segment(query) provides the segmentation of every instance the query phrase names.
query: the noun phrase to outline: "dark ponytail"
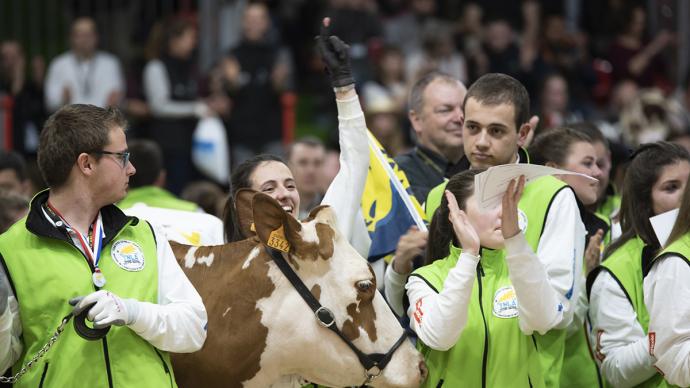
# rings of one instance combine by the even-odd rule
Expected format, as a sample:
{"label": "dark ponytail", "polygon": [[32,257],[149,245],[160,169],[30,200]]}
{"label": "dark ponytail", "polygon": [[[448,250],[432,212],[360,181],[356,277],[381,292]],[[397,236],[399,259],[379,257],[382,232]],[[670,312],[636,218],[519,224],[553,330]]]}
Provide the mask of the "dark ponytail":
{"label": "dark ponytail", "polygon": [[[435,261],[444,258],[448,256],[450,252],[450,244],[452,243],[456,246],[460,246],[456,240],[453,228],[449,218],[448,202],[444,193],[439,207],[434,213],[429,229],[428,247],[425,264],[430,264]],[[445,189],[451,192],[455,197],[461,210],[466,210],[466,200],[474,194],[474,177],[485,170],[467,170],[457,174],[450,178]]]}
{"label": "dark ponytail", "polygon": [[251,177],[256,168],[263,163],[273,161],[282,163],[287,165],[285,161],[278,156],[270,154],[259,154],[247,160],[239,165],[233,172],[231,176],[230,193],[224,208],[223,215],[223,221],[226,240],[228,243],[242,240],[246,238],[241,231],[235,201],[235,196],[240,189],[247,188],[251,188]]}

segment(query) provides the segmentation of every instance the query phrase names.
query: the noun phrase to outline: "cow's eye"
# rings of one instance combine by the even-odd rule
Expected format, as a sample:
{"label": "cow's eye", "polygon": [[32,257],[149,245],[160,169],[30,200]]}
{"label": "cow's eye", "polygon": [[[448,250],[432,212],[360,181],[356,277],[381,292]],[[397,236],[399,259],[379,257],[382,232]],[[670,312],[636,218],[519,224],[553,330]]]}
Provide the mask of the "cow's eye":
{"label": "cow's eye", "polygon": [[359,292],[365,293],[369,292],[375,287],[373,282],[370,280],[363,280],[365,281],[360,281],[356,283],[356,286]]}

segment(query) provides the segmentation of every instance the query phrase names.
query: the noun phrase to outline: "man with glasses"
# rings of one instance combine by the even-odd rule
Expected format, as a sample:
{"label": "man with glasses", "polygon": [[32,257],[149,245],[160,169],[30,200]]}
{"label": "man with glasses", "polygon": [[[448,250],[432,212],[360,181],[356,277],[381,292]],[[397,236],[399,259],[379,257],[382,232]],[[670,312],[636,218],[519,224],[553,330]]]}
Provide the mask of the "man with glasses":
{"label": "man with glasses", "polygon": [[88,341],[80,338],[70,325],[65,330],[47,357],[43,358],[13,386],[71,386],[77,381],[79,386],[169,386],[173,380],[168,352],[191,352],[200,349],[206,338],[206,313],[202,300],[180,268],[164,235],[145,221],[127,216],[112,204],[125,197],[130,177],[137,171],[130,162],[124,130],[126,122],[118,110],[113,108],[104,109],[90,105],[69,105],[60,109],[48,119],[41,134],[38,156],[39,167],[50,188],[36,195],[31,204],[29,214],[0,236],[0,371],[18,372],[45,344],[64,316],[86,310],[94,328],[111,327],[107,335],[100,341]]}

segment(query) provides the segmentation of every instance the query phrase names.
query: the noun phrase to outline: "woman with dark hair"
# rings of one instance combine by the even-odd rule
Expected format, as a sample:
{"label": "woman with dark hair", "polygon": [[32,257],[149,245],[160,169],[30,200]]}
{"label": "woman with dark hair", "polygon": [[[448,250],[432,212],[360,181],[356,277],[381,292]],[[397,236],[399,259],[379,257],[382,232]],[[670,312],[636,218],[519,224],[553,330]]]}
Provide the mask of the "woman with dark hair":
{"label": "woman with dark hair", "polygon": [[591,321],[597,359],[601,362],[601,373],[612,386],[657,386],[662,382],[662,378],[653,367],[654,358],[649,355],[647,335],[649,316],[643,298],[643,273],[661,247],[648,218],[678,207],[690,170],[690,156],[686,150],[678,145],[666,142],[645,144],[637,150],[628,168],[623,185],[620,218],[622,235],[606,249],[603,264],[589,274],[587,284],[590,305],[589,316]]}
{"label": "woman with dark hair", "polygon": [[[607,218],[602,218],[585,208],[597,202],[599,190],[599,180],[603,175],[596,162],[597,158],[593,140],[587,134],[568,128],[556,128],[542,133],[535,138],[529,149],[531,160],[535,163],[584,174],[597,179],[595,182],[577,175],[560,175],[556,177],[567,183],[574,191],[580,210],[580,215],[586,230],[586,236],[582,236],[588,243],[584,253],[585,271],[592,267],[592,263],[599,263],[601,241],[608,235],[610,222]],[[560,382],[562,387],[599,386],[598,368],[590,353],[586,325],[584,325],[587,309],[587,300],[584,292],[579,292],[574,319],[568,328],[563,365]],[[574,280],[581,285],[580,290],[584,290],[585,276],[578,275]]]}
{"label": "woman with dark hair", "polygon": [[194,54],[197,43],[197,33],[195,25],[186,20],[179,19],[171,21],[164,26],[160,47],[157,57],[146,64],[143,76],[144,91],[152,112],[151,138],[160,145],[163,152],[164,166],[167,172],[167,186],[174,194],[179,194],[186,184],[197,177],[198,173],[194,167],[191,158],[192,136],[199,118],[212,114],[211,110],[201,98],[201,77]]}
{"label": "woman with dark hair", "polygon": [[[368,172],[369,160],[368,139],[365,120],[355,89],[347,52],[348,46],[337,37],[321,35],[318,40],[317,45],[330,75],[335,94],[338,111],[340,146],[340,170],[329,187],[321,203],[332,206],[336,212],[339,231],[355,248],[363,256],[367,256],[370,242],[360,211],[360,202]],[[244,238],[239,227],[234,200],[235,194],[241,189],[246,188],[265,193],[277,200],[286,211],[298,219],[300,199],[292,173],[284,160],[278,156],[267,154],[260,154],[239,165],[234,171],[231,178],[231,194],[225,207],[224,221],[226,238],[228,242],[236,241]]]}
{"label": "woman with dark hair", "polygon": [[536,332],[543,334],[552,329],[563,313],[565,298],[551,286],[545,267],[529,246],[519,226],[517,205],[524,187],[524,177],[510,182],[501,205],[491,209],[482,210],[474,193],[474,178],[481,170],[468,170],[455,175],[449,180],[444,197],[431,222],[426,264],[412,273],[406,286],[410,303],[409,314],[412,328],[419,337],[418,346],[424,355],[429,372],[425,387],[535,386],[544,387],[544,378],[533,336],[525,334]]}

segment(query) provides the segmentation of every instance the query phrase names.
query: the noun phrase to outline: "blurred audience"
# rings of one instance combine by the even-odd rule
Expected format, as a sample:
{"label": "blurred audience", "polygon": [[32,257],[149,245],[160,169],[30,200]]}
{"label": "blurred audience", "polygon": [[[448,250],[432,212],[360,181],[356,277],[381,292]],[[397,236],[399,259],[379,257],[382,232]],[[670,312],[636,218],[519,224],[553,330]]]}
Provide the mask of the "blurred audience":
{"label": "blurred audience", "polygon": [[320,179],[323,174],[323,167],[326,155],[326,150],[322,141],[313,137],[307,137],[296,140],[288,147],[287,156],[288,165],[293,174],[300,197],[299,219],[307,218],[310,211],[320,204],[325,192],[321,190]]}
{"label": "blurred audience", "polygon": [[182,192],[180,196],[181,199],[197,204],[204,212],[221,218],[222,213],[222,209],[226,200],[226,195],[222,189],[215,183],[208,181],[195,181],[187,185]]}

